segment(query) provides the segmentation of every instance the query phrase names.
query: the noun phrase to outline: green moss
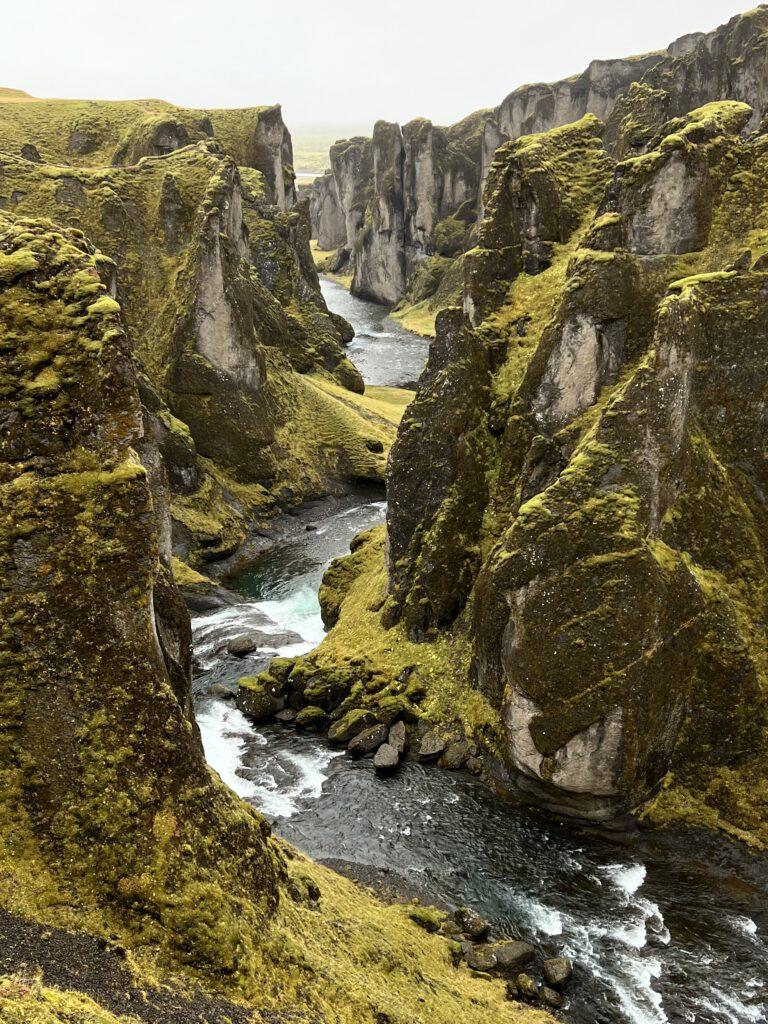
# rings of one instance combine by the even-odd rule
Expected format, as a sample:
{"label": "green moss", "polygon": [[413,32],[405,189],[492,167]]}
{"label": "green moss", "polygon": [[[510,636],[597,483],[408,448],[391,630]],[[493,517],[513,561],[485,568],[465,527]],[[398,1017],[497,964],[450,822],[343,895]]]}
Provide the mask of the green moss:
{"label": "green moss", "polygon": [[38,266],[38,259],[32,251],[24,249],[20,249],[11,254],[0,253],[0,282],[8,285],[24,274],[35,270]]}
{"label": "green moss", "polygon": [[7,1024],[131,1024],[128,1018],[115,1016],[86,996],[73,990],[63,990],[44,985],[39,980],[29,980],[17,974],[0,978],[0,1015]]}
{"label": "green moss", "polygon": [[408,917],[415,923],[429,933],[434,933],[438,932],[443,921],[446,917],[445,913],[438,910],[434,907],[418,906],[413,906],[408,908]]}

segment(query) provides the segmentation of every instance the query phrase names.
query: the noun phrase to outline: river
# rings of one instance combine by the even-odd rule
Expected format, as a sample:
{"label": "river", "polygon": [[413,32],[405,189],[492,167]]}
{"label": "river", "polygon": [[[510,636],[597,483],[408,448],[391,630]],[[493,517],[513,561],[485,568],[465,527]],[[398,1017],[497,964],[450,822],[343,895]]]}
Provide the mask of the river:
{"label": "river", "polygon": [[[723,843],[677,834],[606,837],[578,830],[506,804],[471,776],[407,762],[392,778],[378,778],[367,760],[355,761],[330,749],[322,739],[279,726],[252,726],[231,702],[207,694],[212,682],[235,688],[237,677],[260,670],[271,654],[237,659],[225,653],[226,641],[250,626],[293,636],[276,636],[274,651],[287,655],[312,649],[324,636],[316,594],[324,568],[333,557],[346,552],[354,534],[384,520],[384,501],[348,499],[319,510],[311,531],[299,520],[289,535],[228,582],[249,600],[194,620],[196,710],[208,759],[229,786],[260,809],[273,823],[276,831],[315,858],[388,882],[391,888],[448,907],[466,902],[489,918],[499,933],[530,938],[548,952],[569,954],[578,966],[566,1018],[578,1024],[715,1024],[765,1021],[768,978],[768,914],[764,866],[751,869],[737,852]],[[383,309],[357,300],[333,282],[322,281],[328,305],[348,319],[359,333],[348,352],[369,383],[401,385],[416,379],[426,357],[427,343],[390,320]]]}

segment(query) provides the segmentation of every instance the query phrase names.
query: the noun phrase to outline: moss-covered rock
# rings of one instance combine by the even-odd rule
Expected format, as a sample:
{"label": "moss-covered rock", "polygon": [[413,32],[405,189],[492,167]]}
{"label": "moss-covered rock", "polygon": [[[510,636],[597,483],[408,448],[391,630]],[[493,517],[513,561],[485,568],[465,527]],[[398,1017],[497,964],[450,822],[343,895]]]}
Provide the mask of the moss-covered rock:
{"label": "moss-covered rock", "polygon": [[[0,287],[3,357],[2,385],[8,424],[0,450],[2,525],[0,549],[4,577],[2,650],[3,874],[12,879],[21,865],[37,865],[38,879],[26,896],[34,909],[46,905],[46,879],[53,879],[87,905],[97,905],[148,941],[166,943],[191,963],[217,970],[235,970],[253,948],[252,935],[277,903],[280,859],[269,846],[267,825],[209,774],[192,714],[189,684],[189,621],[170,576],[170,554],[162,534],[162,517],[153,504],[153,463],[141,464],[132,446],[145,448],[138,389],[117,302],[103,303],[105,263],[80,233],[60,231],[48,222],[0,218],[0,250],[8,257],[23,250],[35,253],[35,266]],[[216,829],[221,845],[214,870],[199,823],[205,819]],[[199,916],[202,895],[210,917]],[[48,385],[39,382],[49,368]]]}
{"label": "moss-covered rock", "polygon": [[[766,136],[739,137],[751,114],[741,103],[718,103],[668,123],[647,154],[613,165],[601,147],[599,126],[592,120],[502,147],[489,180],[479,249],[466,255],[465,307],[438,317],[437,336],[417,396],[403,419],[390,466],[386,575],[370,541],[330,575],[335,626],[313,659],[331,671],[354,635],[356,648],[374,653],[391,681],[377,696],[377,703],[402,699],[392,691],[398,670],[381,653],[416,640],[407,652],[426,688],[418,709],[447,732],[458,725],[485,750],[496,777],[525,797],[561,813],[600,820],[646,804],[652,820],[698,822],[764,845],[767,675],[758,639],[765,616],[765,436],[763,403],[766,308]],[[457,714],[441,708],[435,679],[425,671],[436,650],[468,638],[473,654],[454,685]],[[472,707],[467,695],[477,687],[488,703]],[[670,183],[671,166],[683,168],[679,190]]]}

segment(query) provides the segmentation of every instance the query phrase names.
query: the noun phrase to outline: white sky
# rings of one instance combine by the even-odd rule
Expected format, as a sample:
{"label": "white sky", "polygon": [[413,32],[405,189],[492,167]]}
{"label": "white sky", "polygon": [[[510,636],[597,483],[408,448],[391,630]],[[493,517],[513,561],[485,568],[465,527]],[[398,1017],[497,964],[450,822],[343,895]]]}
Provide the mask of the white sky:
{"label": "white sky", "polygon": [[0,38],[0,85],[24,89],[35,95],[101,98],[159,97],[187,106],[241,106],[281,101],[288,126],[372,124],[379,116],[402,122],[420,114],[445,125],[480,107],[494,106],[518,84],[560,78],[582,70],[591,59],[622,56],[664,47],[674,38],[690,31],[709,30],[750,5],[726,0],[411,0],[295,0],[290,4],[277,0],[122,0],[8,0],[2,3],[2,34]]}

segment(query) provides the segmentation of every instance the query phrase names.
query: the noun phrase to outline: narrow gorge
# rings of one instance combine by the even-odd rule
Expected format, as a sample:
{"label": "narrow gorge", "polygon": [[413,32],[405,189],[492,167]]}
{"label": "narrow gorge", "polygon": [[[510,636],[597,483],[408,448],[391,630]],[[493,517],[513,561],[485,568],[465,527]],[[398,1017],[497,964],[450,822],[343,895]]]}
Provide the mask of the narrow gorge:
{"label": "narrow gorge", "polygon": [[571,79],[518,87],[499,103],[443,128],[422,118],[333,142],[326,171],[304,182],[280,106],[197,109],[159,100],[38,99],[15,88],[0,89],[0,535],[2,630],[0,645],[0,1020],[15,1024],[510,1024],[719,1024],[764,1021],[768,995],[768,5],[649,54],[594,62]]}

